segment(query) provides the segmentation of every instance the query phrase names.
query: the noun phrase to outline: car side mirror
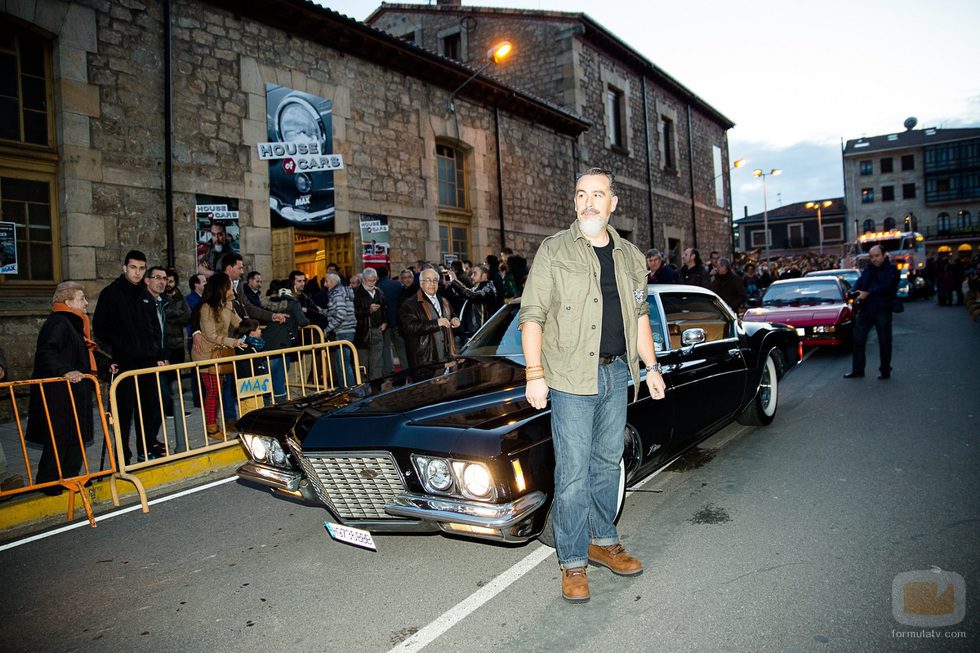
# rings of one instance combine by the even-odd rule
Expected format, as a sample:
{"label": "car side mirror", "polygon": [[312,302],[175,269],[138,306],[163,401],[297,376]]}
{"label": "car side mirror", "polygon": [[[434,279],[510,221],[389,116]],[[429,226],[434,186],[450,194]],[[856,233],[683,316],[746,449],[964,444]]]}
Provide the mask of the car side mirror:
{"label": "car side mirror", "polygon": [[761,306],[761,298],[755,297],[748,298],[746,303],[749,308],[756,308]]}
{"label": "car side mirror", "polygon": [[693,346],[705,342],[706,336],[704,329],[700,328],[691,328],[683,331],[682,336],[682,346]]}

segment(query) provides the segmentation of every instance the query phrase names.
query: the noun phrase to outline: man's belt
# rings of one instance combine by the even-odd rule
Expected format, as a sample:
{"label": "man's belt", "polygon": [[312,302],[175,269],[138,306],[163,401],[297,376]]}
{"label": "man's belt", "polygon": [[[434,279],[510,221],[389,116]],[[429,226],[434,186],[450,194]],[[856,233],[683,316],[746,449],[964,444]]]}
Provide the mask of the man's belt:
{"label": "man's belt", "polygon": [[610,364],[614,362],[622,357],[622,355],[618,355],[616,356],[600,356],[598,363],[600,365],[606,365]]}

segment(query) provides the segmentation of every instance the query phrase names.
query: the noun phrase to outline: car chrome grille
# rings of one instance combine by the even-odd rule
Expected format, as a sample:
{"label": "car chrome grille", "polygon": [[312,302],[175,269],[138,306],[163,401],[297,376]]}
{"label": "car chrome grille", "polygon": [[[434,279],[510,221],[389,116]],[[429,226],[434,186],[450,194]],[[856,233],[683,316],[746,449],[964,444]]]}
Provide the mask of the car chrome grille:
{"label": "car chrome grille", "polygon": [[365,519],[401,519],[387,514],[383,507],[405,489],[400,473],[391,454],[387,452],[365,452],[361,453],[332,453],[328,455],[309,453],[302,456],[301,464],[319,497],[332,508],[339,518],[352,520]]}

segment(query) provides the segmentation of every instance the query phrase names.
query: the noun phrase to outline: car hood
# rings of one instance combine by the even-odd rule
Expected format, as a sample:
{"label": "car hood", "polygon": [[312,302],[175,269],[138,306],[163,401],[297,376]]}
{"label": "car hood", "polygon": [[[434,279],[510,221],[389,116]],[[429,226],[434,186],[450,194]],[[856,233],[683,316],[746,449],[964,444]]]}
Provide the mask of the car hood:
{"label": "car hood", "polygon": [[[281,434],[290,431],[303,444],[303,450],[384,448],[405,448],[455,452],[459,435],[465,430],[485,432],[494,449],[501,447],[501,435],[496,429],[522,422],[538,414],[524,399],[524,366],[510,359],[485,357],[471,358],[463,357],[448,363],[422,367],[369,382],[348,390],[323,394],[247,413],[238,423],[239,430],[252,433]],[[480,445],[480,453],[488,453],[484,445]]]}
{"label": "car hood", "polygon": [[837,323],[849,309],[846,304],[823,304],[825,305],[809,306],[764,307],[749,309],[742,318],[746,321],[754,321],[790,324],[796,327]]}

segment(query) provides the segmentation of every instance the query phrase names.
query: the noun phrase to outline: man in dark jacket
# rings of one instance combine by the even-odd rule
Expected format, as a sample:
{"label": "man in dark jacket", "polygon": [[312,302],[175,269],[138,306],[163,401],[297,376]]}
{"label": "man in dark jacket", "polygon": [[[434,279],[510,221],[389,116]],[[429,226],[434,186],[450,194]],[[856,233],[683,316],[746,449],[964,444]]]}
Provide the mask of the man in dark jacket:
{"label": "man in dark jacket", "polygon": [[467,341],[493,314],[492,309],[497,303],[496,291],[493,285],[489,280],[489,272],[485,265],[481,264],[470,268],[470,278],[472,282],[472,287],[467,287],[461,282],[452,270],[450,274],[451,281],[449,291],[463,298],[464,302],[460,314],[462,342]]}
{"label": "man in dark jacket", "polygon": [[704,287],[709,287],[709,274],[701,259],[698,249],[688,248],[684,250],[682,257],[684,265],[679,271],[680,283]]}
{"label": "man in dark jacket", "polygon": [[456,351],[451,329],[459,327],[459,319],[453,315],[448,301],[438,296],[439,274],[434,268],[429,267],[420,272],[420,282],[421,288],[414,297],[404,301],[399,310],[399,323],[405,339],[410,368],[448,360]]}
{"label": "man in dark jacket", "polygon": [[648,274],[648,283],[656,283],[661,284],[674,283],[678,283],[678,273],[664,262],[663,254],[659,250],[654,248],[647,251],[646,255]]}
{"label": "man in dark jacket", "polygon": [[710,288],[737,314],[742,310],[746,302],[746,291],[742,279],[732,272],[731,263],[728,259],[719,259],[715,273],[712,278]]}
{"label": "man in dark jacket", "polygon": [[355,345],[358,349],[359,358],[367,364],[368,376],[369,380],[375,380],[383,376],[383,362],[384,332],[388,327],[388,311],[385,295],[377,286],[378,276],[377,271],[372,268],[365,268],[362,272],[362,283],[354,290],[354,309],[356,320]]}
{"label": "man in dark jacket", "polygon": [[[125,257],[121,276],[100,292],[93,322],[93,329],[96,339],[111,355],[120,372],[167,364],[164,349],[161,323],[157,316],[156,303],[143,302],[147,291],[143,279],[146,268],[146,255],[133,249]],[[161,421],[156,381],[151,374],[140,378],[139,387],[141,402],[145,409],[137,421],[137,429],[142,433],[155,436]],[[136,404],[137,383],[125,382],[117,387],[117,420],[122,434],[125,462],[131,462],[129,435]],[[154,284],[161,284],[160,293],[166,285],[166,272],[160,269]],[[140,455],[146,455],[141,446]]]}
{"label": "man in dark jacket", "polygon": [[878,379],[889,379],[891,371],[892,339],[892,315],[899,279],[897,271],[888,259],[883,248],[875,244],[869,251],[869,263],[853,287],[858,293],[859,306],[854,319],[853,336],[852,369],[843,378],[863,378],[866,364],[865,348],[868,335],[872,326],[875,328],[879,343],[880,365]]}

